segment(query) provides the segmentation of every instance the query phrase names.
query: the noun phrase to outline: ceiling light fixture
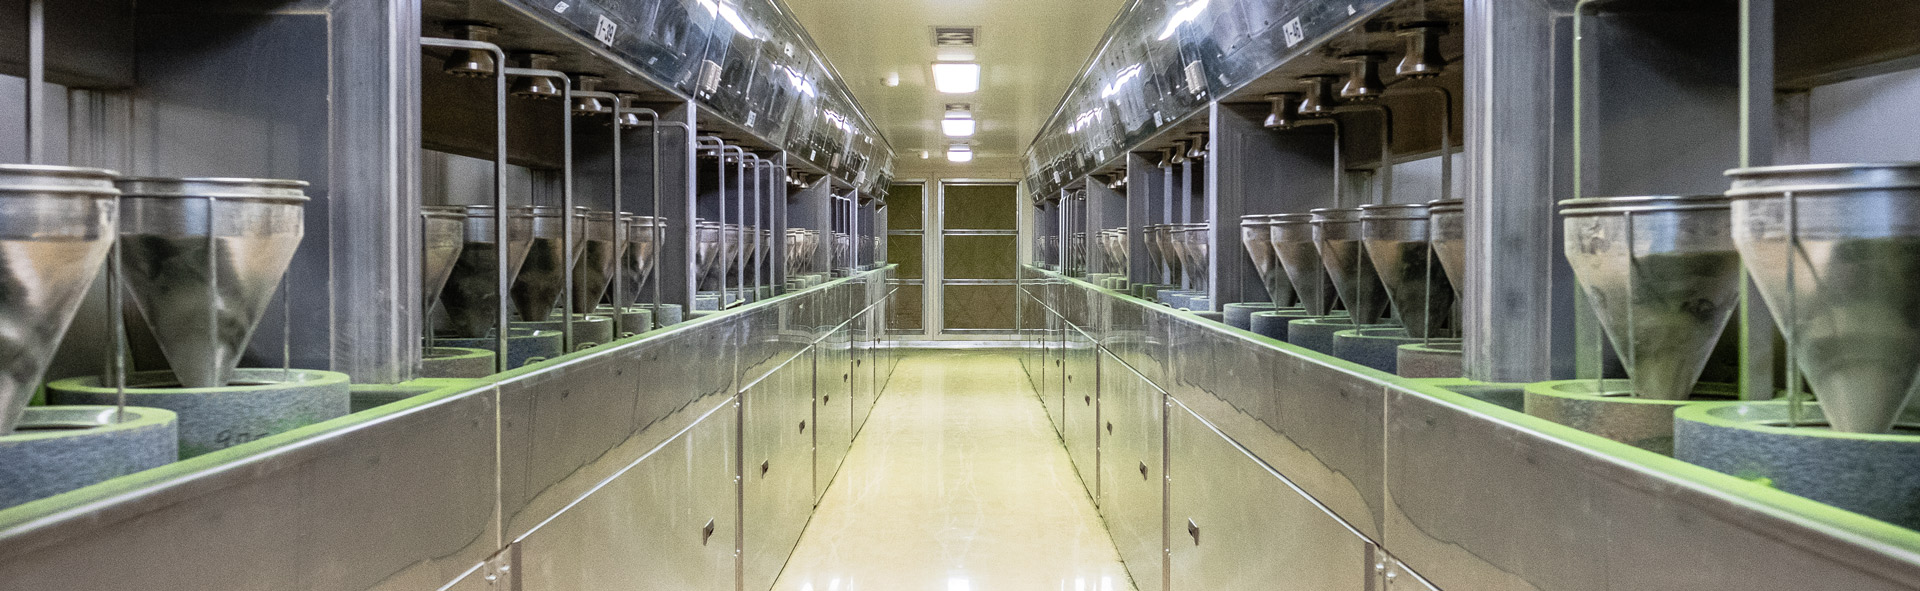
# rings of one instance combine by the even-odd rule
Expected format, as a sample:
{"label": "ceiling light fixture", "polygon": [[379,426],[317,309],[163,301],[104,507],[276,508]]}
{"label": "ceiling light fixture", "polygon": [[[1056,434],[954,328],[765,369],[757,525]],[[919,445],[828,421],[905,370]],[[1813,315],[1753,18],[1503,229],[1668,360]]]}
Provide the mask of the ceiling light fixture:
{"label": "ceiling light fixture", "polygon": [[955,94],[975,93],[979,89],[981,68],[978,63],[954,62],[937,62],[931,65],[936,88],[940,93]]}
{"label": "ceiling light fixture", "polygon": [[963,163],[970,162],[973,158],[973,153],[970,147],[966,144],[953,144],[948,149],[946,153],[947,158],[950,162],[959,163]]}
{"label": "ceiling light fixture", "polygon": [[941,122],[942,131],[946,137],[969,137],[975,134],[976,124],[970,109],[970,105],[964,104],[947,104],[945,115]]}

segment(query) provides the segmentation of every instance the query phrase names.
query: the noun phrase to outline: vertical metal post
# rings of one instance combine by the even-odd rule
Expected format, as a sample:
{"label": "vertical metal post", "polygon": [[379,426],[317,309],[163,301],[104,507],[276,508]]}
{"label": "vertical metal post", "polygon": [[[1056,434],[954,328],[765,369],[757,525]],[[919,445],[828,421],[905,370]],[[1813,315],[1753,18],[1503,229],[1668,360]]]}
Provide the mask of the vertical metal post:
{"label": "vertical metal post", "polygon": [[45,31],[44,0],[27,0],[27,48],[28,68],[26,84],[26,142],[27,162],[31,164],[45,164],[45,144],[46,128],[44,115],[46,99],[45,86]]}
{"label": "vertical metal post", "polygon": [[562,159],[562,210],[563,244],[562,265],[563,269],[562,322],[564,353],[573,352],[577,346],[574,329],[573,278],[574,249],[576,225],[584,220],[576,220],[573,185],[573,137],[571,103],[572,94],[571,79],[561,75]]}
{"label": "vertical metal post", "polygon": [[[611,314],[614,327],[614,340],[622,339],[629,329],[625,325],[625,310],[619,307],[624,297],[625,248],[631,248],[631,229],[622,222],[632,223],[628,218],[630,213],[624,208],[623,189],[623,135],[621,115],[625,111],[623,99],[616,96],[613,100],[613,108],[609,126],[611,130],[611,205],[615,235],[612,248],[613,270],[611,300],[615,306]],[[582,314],[589,314],[597,310],[589,309]]]}

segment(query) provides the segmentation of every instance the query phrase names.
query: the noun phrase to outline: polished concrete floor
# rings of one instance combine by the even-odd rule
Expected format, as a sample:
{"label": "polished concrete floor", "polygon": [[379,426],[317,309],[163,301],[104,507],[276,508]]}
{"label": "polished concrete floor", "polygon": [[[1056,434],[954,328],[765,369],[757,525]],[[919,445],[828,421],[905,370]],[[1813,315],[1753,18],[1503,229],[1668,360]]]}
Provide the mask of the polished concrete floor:
{"label": "polished concrete floor", "polygon": [[1133,589],[1109,536],[1052,429],[1013,352],[923,351],[905,357],[807,528],[774,589],[781,591],[1000,591],[1004,590],[1125,591]]}

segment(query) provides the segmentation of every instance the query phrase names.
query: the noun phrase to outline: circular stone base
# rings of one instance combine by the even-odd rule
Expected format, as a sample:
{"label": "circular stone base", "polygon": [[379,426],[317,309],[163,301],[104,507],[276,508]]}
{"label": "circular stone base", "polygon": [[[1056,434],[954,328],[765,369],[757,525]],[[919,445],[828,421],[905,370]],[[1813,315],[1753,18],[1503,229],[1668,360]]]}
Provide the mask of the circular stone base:
{"label": "circular stone base", "polygon": [[1159,292],[1176,288],[1161,284],[1134,284],[1132,287],[1132,294],[1136,297],[1150,301],[1159,302],[1158,296]]}
{"label": "circular stone base", "polygon": [[1222,307],[1222,316],[1225,324],[1245,330],[1251,328],[1251,317],[1253,313],[1263,311],[1272,311],[1276,309],[1275,305],[1269,302],[1244,302],[1240,303],[1229,303]]}
{"label": "circular stone base", "polygon": [[1288,326],[1291,321],[1306,318],[1319,318],[1299,308],[1288,308],[1269,311],[1253,312],[1250,316],[1249,330],[1257,334],[1285,342],[1288,336]]}
{"label": "circular stone base", "polygon": [[1409,337],[1405,328],[1363,328],[1338,331],[1333,337],[1332,354],[1336,357],[1382,371],[1391,373],[1397,370],[1398,348],[1402,345],[1421,343],[1422,339]]}
{"label": "circular stone base", "polygon": [[652,304],[643,304],[635,306],[655,314],[661,326],[668,326],[682,322],[684,318],[684,309],[680,304],[660,304],[657,312]]}
{"label": "circular stone base", "polygon": [[27,408],[14,432],[0,437],[0,491],[0,509],[13,506],[170,463],[179,457],[178,415],[171,410],[128,406],[123,420],[116,421],[117,407],[104,406],[44,406]]}
{"label": "circular stone base", "polygon": [[1318,352],[1329,354],[1333,353],[1335,334],[1340,331],[1358,328],[1396,328],[1390,325],[1381,324],[1355,326],[1347,315],[1314,317],[1292,320],[1287,328],[1287,341],[1292,344]]}
{"label": "circular stone base", "polygon": [[[619,326],[615,328],[621,332],[616,338],[623,339],[652,330],[652,312],[647,307],[641,306],[627,307],[625,313],[618,316]],[[594,315],[614,317],[614,308],[609,305],[602,305],[595,310]]]}
{"label": "circular stone base", "polygon": [[1190,309],[1189,302],[1193,297],[1203,297],[1205,293],[1193,290],[1164,290],[1156,294],[1160,302],[1177,309]]}
{"label": "circular stone base", "polygon": [[[613,318],[606,316],[575,314],[573,325],[574,351],[578,351],[614,341]],[[559,320],[550,320],[541,322],[513,322],[512,326],[517,329],[524,328],[543,330],[561,331],[563,327]]]}
{"label": "circular stone base", "polygon": [[[509,331],[507,369],[513,369],[559,356],[562,350],[562,335],[559,331],[549,330],[536,330],[524,328],[514,328]],[[497,342],[493,337],[479,338],[442,338],[435,338],[435,346],[474,348],[497,352]]]}
{"label": "circular stone base", "polygon": [[482,378],[495,373],[496,361],[494,352],[485,349],[449,347],[431,347],[423,349],[421,370],[418,377],[423,378]]}
{"label": "circular stone base", "polygon": [[[137,372],[127,375],[126,401],[128,405],[170,410],[178,414],[179,455],[182,460],[349,414],[352,403],[348,376],[340,373],[306,369],[236,368],[228,386],[211,388],[183,388],[170,371]],[[62,379],[47,385],[48,400],[59,405],[112,405],[117,399],[115,388],[103,385],[99,376]]]}
{"label": "circular stone base", "polygon": [[1920,476],[1920,412],[1909,408],[1897,423],[1893,434],[1861,434],[1837,432],[1825,427],[1825,419],[1817,403],[1803,403],[1802,427],[1787,427],[1790,411],[1787,401],[1700,403],[1674,411],[1674,458],[1746,479],[1765,479],[1775,488],[1908,528],[1920,528]]}
{"label": "circular stone base", "polygon": [[1397,351],[1396,373],[1402,377],[1413,378],[1456,378],[1462,375],[1462,352],[1463,342],[1459,339],[1434,339],[1429,342],[1400,345]]}
{"label": "circular stone base", "polygon": [[1724,401],[1737,397],[1737,390],[1729,385],[1705,383],[1696,385],[1693,398],[1686,400],[1667,400],[1630,397],[1631,383],[1624,379],[1609,379],[1600,384],[1590,379],[1539,382],[1526,385],[1524,389],[1524,412],[1596,435],[1670,456],[1674,448],[1674,409],[1704,401]]}
{"label": "circular stone base", "polygon": [[1198,312],[1212,312],[1212,300],[1210,296],[1203,295],[1196,295],[1186,299],[1185,306],[1180,308],[1187,310]]}

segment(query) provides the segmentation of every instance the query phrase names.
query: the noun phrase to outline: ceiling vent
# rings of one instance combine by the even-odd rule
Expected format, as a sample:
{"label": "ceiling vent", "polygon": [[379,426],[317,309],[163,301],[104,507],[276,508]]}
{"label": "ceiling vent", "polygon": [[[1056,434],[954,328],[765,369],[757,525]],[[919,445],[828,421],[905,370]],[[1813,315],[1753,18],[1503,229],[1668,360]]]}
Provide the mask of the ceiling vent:
{"label": "ceiling vent", "polygon": [[973,27],[935,27],[933,36],[934,46],[938,48],[972,48],[976,46],[977,29]]}

